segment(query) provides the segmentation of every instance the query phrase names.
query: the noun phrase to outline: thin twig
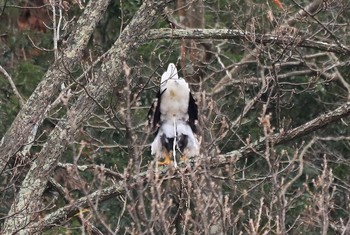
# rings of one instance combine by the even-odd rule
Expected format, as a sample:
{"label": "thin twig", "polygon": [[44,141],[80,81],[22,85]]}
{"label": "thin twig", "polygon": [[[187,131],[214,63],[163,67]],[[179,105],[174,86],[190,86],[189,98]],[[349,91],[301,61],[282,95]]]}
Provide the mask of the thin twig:
{"label": "thin twig", "polygon": [[14,93],[18,98],[20,103],[20,105],[22,108],[25,103],[25,101],[18,91],[14,82],[13,83],[13,79],[11,77],[4,68],[0,65],[0,72],[6,77],[9,82],[12,89]]}

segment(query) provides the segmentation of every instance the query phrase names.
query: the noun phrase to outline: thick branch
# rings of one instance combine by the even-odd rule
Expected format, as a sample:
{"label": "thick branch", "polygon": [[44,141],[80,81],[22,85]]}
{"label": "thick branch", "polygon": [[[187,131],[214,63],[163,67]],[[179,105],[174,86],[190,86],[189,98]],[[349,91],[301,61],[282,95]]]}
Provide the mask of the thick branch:
{"label": "thick branch", "polygon": [[314,14],[315,13],[322,7],[323,0],[314,0],[302,9],[301,9],[287,20],[286,20],[285,24],[290,26],[294,25],[298,22],[302,20],[303,18],[307,17],[308,13]]}
{"label": "thick branch", "polygon": [[[86,208],[90,204],[95,204],[97,201],[102,202],[112,197],[115,197],[119,195],[124,194],[125,188],[122,183],[118,183],[114,185],[95,192],[79,199],[73,203],[61,208],[50,214],[38,222],[28,226],[27,231],[23,231],[25,232],[30,231],[34,233],[37,232],[42,232],[58,224],[62,224],[68,219],[72,217],[78,213],[82,208]],[[146,181],[146,178],[143,174],[143,176]],[[133,188],[134,186],[129,187]]]}
{"label": "thick branch", "polygon": [[[77,166],[77,168],[78,170],[83,172],[87,170],[95,170],[104,174],[108,176],[113,177],[117,179],[122,179],[122,178],[121,174],[115,172],[109,169],[102,166],[92,164],[90,165],[81,165]],[[66,169],[76,167],[72,164],[68,163],[58,163],[58,165],[56,166]]]}
{"label": "thick branch", "polygon": [[350,113],[350,102],[348,102],[336,109],[320,116],[300,126],[283,133],[277,135],[274,140],[276,144],[282,144],[289,141],[294,139],[308,134],[322,128],[323,127],[340,120],[340,119],[349,115]]}
{"label": "thick branch", "polygon": [[[293,129],[276,134],[270,139],[276,145],[283,144],[292,140],[306,135],[310,133],[318,130],[330,124],[340,120],[340,119],[349,115],[350,113],[350,102],[348,102],[334,110],[320,116],[304,124]],[[262,151],[265,147],[265,137],[256,143],[251,146],[249,146],[242,148],[243,153],[250,153],[253,151]],[[228,155],[231,153],[227,153]]]}
{"label": "thick branch", "polygon": [[145,36],[145,40],[172,39],[225,39],[240,40],[257,43],[266,44],[276,44],[296,46],[302,47],[311,48],[322,51],[333,52],[339,54],[350,55],[350,49],[343,44],[341,48],[338,44],[332,44],[324,42],[307,39],[300,40],[295,38],[295,36],[286,35],[270,34],[259,34],[240,30],[226,29],[172,29],[164,28],[162,29],[156,29],[150,30],[148,34]]}

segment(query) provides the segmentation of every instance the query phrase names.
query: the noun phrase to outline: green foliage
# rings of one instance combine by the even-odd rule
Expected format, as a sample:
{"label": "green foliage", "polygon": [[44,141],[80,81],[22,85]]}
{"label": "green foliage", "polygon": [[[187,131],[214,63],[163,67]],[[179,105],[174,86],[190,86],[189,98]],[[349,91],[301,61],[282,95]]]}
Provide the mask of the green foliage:
{"label": "green foliage", "polygon": [[22,94],[26,97],[29,97],[31,93],[32,93],[44,74],[45,69],[40,66],[34,64],[27,61],[24,61],[17,66],[14,72],[14,79],[21,94]]}
{"label": "green foliage", "polygon": [[[19,92],[24,98],[28,98],[35,88],[38,83],[41,79],[44,73],[43,68],[26,61],[18,64],[13,73],[14,74],[13,79]],[[2,117],[0,120],[0,136],[3,135],[16,115],[20,107],[19,104],[18,97],[15,96],[6,78],[2,75],[0,75],[0,86],[2,91],[0,97],[0,116]]]}
{"label": "green foliage", "polygon": [[15,97],[12,93],[11,87],[10,86],[7,81],[7,80],[4,76],[0,75],[0,91],[1,89],[0,96],[0,136],[3,136],[8,127],[15,117],[20,107],[19,108],[19,103],[17,97]]}

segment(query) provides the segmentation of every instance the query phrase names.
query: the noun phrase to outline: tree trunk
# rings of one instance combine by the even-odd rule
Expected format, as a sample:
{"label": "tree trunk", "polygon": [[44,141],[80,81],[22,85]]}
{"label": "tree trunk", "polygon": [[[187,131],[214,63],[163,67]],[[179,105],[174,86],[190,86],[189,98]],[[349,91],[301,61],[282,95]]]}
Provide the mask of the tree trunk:
{"label": "tree trunk", "polygon": [[9,213],[2,230],[2,234],[12,234],[18,232],[18,234],[28,234],[28,231],[21,230],[34,220],[40,210],[39,200],[44,190],[47,183],[48,177],[56,166],[61,155],[82,124],[89,116],[98,105],[111,90],[115,81],[112,79],[118,79],[123,67],[123,63],[134,48],[140,45],[142,37],[161,15],[162,9],[166,6],[164,2],[145,1],[136,14],[131,22],[124,30],[113,46],[107,53],[100,69],[96,71],[94,77],[86,87],[85,93],[81,94],[75,104],[69,109],[65,118],[57,124],[55,128],[50,135],[49,139],[38,154],[23,182],[21,188],[12,205]]}
{"label": "tree trunk", "polygon": [[40,126],[50,109],[50,105],[57,97],[60,91],[61,84],[69,77],[72,70],[79,62],[83,52],[97,24],[100,20],[109,4],[110,0],[104,0],[102,1],[90,1],[84,12],[77,22],[76,27],[66,42],[67,47],[63,50],[59,59],[50,67],[37,87],[28,100],[25,106],[20,111],[10,127],[3,137],[0,143],[0,174],[2,173],[10,159],[16,154],[23,145],[26,145],[31,136],[36,134],[34,130],[36,126]]}

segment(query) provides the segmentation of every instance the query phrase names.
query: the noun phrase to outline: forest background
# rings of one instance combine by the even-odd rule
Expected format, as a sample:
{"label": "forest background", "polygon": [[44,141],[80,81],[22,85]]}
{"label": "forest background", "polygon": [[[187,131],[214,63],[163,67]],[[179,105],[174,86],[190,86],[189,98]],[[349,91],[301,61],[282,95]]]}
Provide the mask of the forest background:
{"label": "forest background", "polygon": [[[350,3],[346,0],[183,0],[145,1],[101,0],[97,1],[29,0],[18,1],[2,0],[0,6],[0,234],[350,234],[349,134],[350,92],[349,43]],[[179,168],[159,167],[150,154],[150,144],[153,138],[147,123],[147,113],[159,86],[160,77],[169,63],[176,63],[181,76],[189,82],[199,108],[198,135],[201,146],[201,155],[180,164]]]}

